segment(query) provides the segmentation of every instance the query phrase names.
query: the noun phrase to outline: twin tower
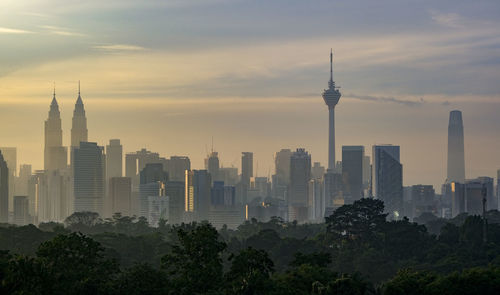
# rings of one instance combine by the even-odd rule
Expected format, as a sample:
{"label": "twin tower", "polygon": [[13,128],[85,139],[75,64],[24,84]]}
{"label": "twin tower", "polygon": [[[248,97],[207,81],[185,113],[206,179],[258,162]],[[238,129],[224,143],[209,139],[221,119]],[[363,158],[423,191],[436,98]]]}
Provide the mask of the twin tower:
{"label": "twin tower", "polygon": [[[55,88],[54,89],[53,98],[50,107],[48,118],[45,122],[45,140],[44,163],[44,170],[50,170],[63,169],[67,167],[67,148],[63,146],[61,121],[59,107],[56,99]],[[84,106],[80,92],[80,82],[78,85],[78,97],[76,101],[72,119],[71,140],[71,149],[79,146],[81,142],[88,142],[88,136],[87,123]]]}

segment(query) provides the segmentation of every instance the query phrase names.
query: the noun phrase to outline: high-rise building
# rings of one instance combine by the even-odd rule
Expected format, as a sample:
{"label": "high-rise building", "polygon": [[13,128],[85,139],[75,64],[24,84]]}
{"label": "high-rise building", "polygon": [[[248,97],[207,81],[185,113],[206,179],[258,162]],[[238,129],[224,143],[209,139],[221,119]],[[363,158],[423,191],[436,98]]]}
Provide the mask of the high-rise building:
{"label": "high-rise building", "polygon": [[191,169],[190,160],[187,156],[171,156],[168,160],[167,164],[164,168],[168,173],[170,182],[171,181],[177,181],[184,182],[185,180],[185,171]]}
{"label": "high-rise building", "polygon": [[122,170],[123,148],[121,144],[119,139],[111,139],[106,147],[106,167],[107,179],[114,177],[122,177]]}
{"label": "high-rise building", "polygon": [[289,184],[290,178],[290,158],[293,152],[289,149],[281,149],[278,153],[277,151],[274,158],[275,164],[275,173],[272,179],[272,193],[273,197],[283,200],[285,199],[286,192]]}
{"label": "high-rise building", "polygon": [[140,173],[140,184],[139,188],[140,204],[140,216],[148,217],[148,207],[149,209],[148,198],[151,196],[165,196],[165,185],[168,180],[168,173],[163,170],[163,164],[159,163],[148,163]]}
{"label": "high-rise building", "polygon": [[62,131],[60,113],[54,89],[53,97],[48,115],[48,118],[45,122],[45,137],[44,160],[44,169],[47,170],[64,169],[67,165],[67,149],[62,144]]}
{"label": "high-rise building", "polygon": [[500,169],[498,170],[497,171],[497,201],[499,206],[498,206],[497,210],[500,209]]}
{"label": "high-rise building", "polygon": [[126,154],[125,161],[125,176],[131,178],[133,187],[138,185],[140,181],[139,178],[139,172],[145,168],[146,164],[155,163],[159,163],[163,164],[163,168],[165,171],[168,167],[168,160],[159,156],[159,154],[154,152],[149,151],[146,149],[142,149],[134,153],[130,153]]}
{"label": "high-rise building", "polygon": [[15,188],[16,194],[26,196],[28,196],[28,182],[32,174],[32,166],[27,164],[22,164],[19,171],[19,175],[16,180]]}
{"label": "high-rise building", "polygon": [[183,221],[185,189],[185,185],[184,181],[167,181],[165,189],[165,193],[168,198],[169,204],[168,209],[169,207],[169,217],[168,219],[170,224],[181,224]]}
{"label": "high-rise building", "polygon": [[225,184],[228,185],[234,186],[238,183],[239,179],[238,172],[238,168],[234,167],[221,167],[219,170],[222,175],[222,178]]}
{"label": "high-rise building", "polygon": [[71,179],[70,172],[66,169],[58,169],[54,170],[45,170],[43,173],[43,180],[39,180],[42,187],[39,191],[37,205],[38,207],[37,212],[38,222],[61,222],[72,213],[71,186]]}
{"label": "high-rise building", "polygon": [[0,147],[0,151],[2,152],[4,160],[6,161],[9,172],[9,177],[8,184],[9,188],[8,197],[8,210],[11,211],[13,210],[13,196],[16,194],[15,189],[15,181],[17,174],[17,147]]}
{"label": "high-rise building", "polygon": [[211,190],[211,203],[209,215],[209,221],[214,227],[219,228],[223,227],[226,224],[228,228],[235,229],[243,222],[243,213],[240,205],[236,204],[236,191],[234,186],[225,186],[223,181],[215,181]]}
{"label": "high-rise building", "polygon": [[109,186],[110,208],[111,214],[120,213],[124,216],[133,216],[132,208],[133,209],[132,203],[131,188],[131,179],[128,177],[111,177],[109,181]]}
{"label": "high-rise building", "polygon": [[29,206],[28,197],[26,196],[15,196],[14,199],[14,224],[21,226],[26,225],[30,223],[29,214]]}
{"label": "high-rise building", "polygon": [[242,165],[241,176],[241,183],[243,183],[248,188],[250,184],[250,178],[253,177],[253,153],[251,152],[242,152],[241,167]]}
{"label": "high-rise building", "polygon": [[459,182],[463,183],[465,179],[465,171],[464,148],[464,137],[462,115],[461,111],[455,110],[450,112],[449,120],[448,133],[448,149],[447,172],[447,182]]}
{"label": "high-rise building", "polygon": [[105,161],[104,148],[96,143],[88,142],[80,142],[79,147],[75,148],[73,157],[74,159],[73,167],[74,183],[74,212],[80,212],[85,211],[96,212],[103,216],[105,185]]}
{"label": "high-rise building", "polygon": [[334,117],[335,107],[339,101],[341,94],[333,79],[333,53],[331,50],[330,57],[330,79],[328,83],[328,89],[325,89],[322,96],[323,96],[324,101],[328,107],[329,113],[329,145],[328,152],[329,150],[328,159],[328,170],[334,170],[335,166],[335,119]]}
{"label": "high-rise building", "polygon": [[402,165],[400,162],[400,147],[392,145],[374,145],[372,154],[373,160],[373,187],[372,192],[374,197],[383,201],[384,201],[385,209],[389,214],[389,218],[398,219],[401,212],[403,203],[403,194]]}
{"label": "high-rise building", "polygon": [[9,207],[8,209],[9,201],[9,169],[7,163],[4,158],[2,149],[0,152],[0,223],[7,223],[9,215]]}
{"label": "high-rise building", "polygon": [[424,185],[418,184],[420,185],[415,185],[411,186],[411,206],[412,204],[411,216],[406,216],[412,219],[418,217],[424,213],[431,213],[437,216],[439,215],[436,204],[435,191],[432,185]]}
{"label": "high-rise building", "polygon": [[302,148],[298,148],[292,155],[290,159],[290,188],[288,193],[289,221],[297,220],[299,222],[307,221],[308,216],[308,207],[309,183],[311,179],[311,157],[307,151]]}
{"label": "high-rise building", "polygon": [[363,158],[363,187],[365,191],[364,195],[365,197],[369,197],[369,190],[371,186],[371,171],[370,156],[366,156],[366,154]]}
{"label": "high-rise building", "polygon": [[209,216],[210,203],[211,181],[211,176],[207,170],[190,170],[186,171],[185,190],[185,221],[189,222],[192,221],[199,221],[208,220]]}
{"label": "high-rise building", "polygon": [[322,179],[325,173],[325,167],[323,166],[321,166],[320,162],[314,162],[312,167],[311,170],[311,178],[314,179]]}
{"label": "high-rise building", "polygon": [[83,102],[81,97],[80,90],[80,82],[78,88],[78,96],[77,100],[75,104],[75,108],[73,113],[71,135],[71,145],[72,149],[80,147],[80,142],[88,142],[88,138],[87,121]]}
{"label": "high-rise building", "polygon": [[221,177],[219,169],[220,167],[218,153],[213,151],[206,157],[205,162],[205,167],[211,175],[212,177],[212,182],[217,181],[222,181],[222,177]]}
{"label": "high-rise building", "polygon": [[313,221],[320,222],[324,221],[323,217],[324,217],[325,210],[324,187],[324,181],[322,178],[318,179],[319,178],[314,178],[310,180],[308,188],[309,190],[308,200],[309,216],[309,220]]}
{"label": "high-rise building", "polygon": [[350,203],[356,200],[359,200],[363,195],[363,168],[364,150],[364,146],[342,146],[342,168],[343,190],[344,198]]}

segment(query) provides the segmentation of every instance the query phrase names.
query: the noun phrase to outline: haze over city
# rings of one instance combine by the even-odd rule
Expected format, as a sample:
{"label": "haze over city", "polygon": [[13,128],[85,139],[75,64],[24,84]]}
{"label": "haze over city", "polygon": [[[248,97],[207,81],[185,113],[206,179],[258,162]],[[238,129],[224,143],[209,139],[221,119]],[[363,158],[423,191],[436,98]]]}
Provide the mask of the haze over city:
{"label": "haze over city", "polygon": [[340,159],[342,145],[364,145],[369,155],[373,144],[386,143],[400,145],[404,184],[433,184],[437,191],[446,178],[446,153],[449,112],[455,109],[463,111],[466,177],[493,176],[500,165],[498,132],[500,103],[498,77],[500,34],[498,17],[500,6],[494,1],[411,1],[351,2],[317,1],[313,5],[303,1],[150,1],[143,3],[132,1],[87,1],[83,3],[60,1],[3,1],[0,5],[0,121],[4,127],[0,128],[1,145],[18,147],[18,163],[32,163],[35,170],[43,168],[43,125],[52,96],[54,81],[61,113],[64,145],[69,145],[71,118],[80,80],[88,120],[89,140],[104,145],[111,138],[121,138],[125,153],[145,147],[164,156],[189,155],[193,168],[201,168],[212,141],[223,166],[239,166],[241,151],[254,151],[256,176],[268,176],[274,168],[273,155],[282,148],[304,147],[312,156],[312,160],[327,165],[327,110],[321,98],[322,90],[327,87],[329,48],[334,49],[334,80],[341,87],[342,99],[336,109],[336,149]]}

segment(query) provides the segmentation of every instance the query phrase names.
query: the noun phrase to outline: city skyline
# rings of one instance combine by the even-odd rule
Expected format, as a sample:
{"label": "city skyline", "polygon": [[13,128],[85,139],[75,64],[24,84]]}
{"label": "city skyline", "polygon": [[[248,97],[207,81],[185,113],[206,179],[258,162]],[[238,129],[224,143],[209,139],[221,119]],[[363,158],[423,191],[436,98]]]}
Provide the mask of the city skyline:
{"label": "city skyline", "polygon": [[[189,155],[194,168],[201,168],[212,136],[221,162],[225,167],[238,166],[241,151],[253,151],[255,160],[255,175],[265,176],[273,169],[273,154],[284,148],[294,150],[302,146],[312,155],[312,161],[326,166],[328,153],[325,138],[328,119],[320,96],[328,75],[325,51],[333,46],[336,57],[336,80],[342,87],[342,103],[336,108],[336,154],[340,155],[342,145],[364,145],[370,156],[371,146],[382,143],[400,145],[404,185],[432,183],[437,191],[446,178],[446,136],[449,111],[461,109],[464,119],[466,177],[493,176],[500,163],[495,153],[500,147],[497,134],[499,105],[496,67],[498,38],[496,14],[500,8],[490,0],[481,4],[439,5],[424,1],[418,8],[387,1],[371,8],[372,14],[360,25],[340,15],[351,13],[360,6],[340,5],[319,1],[315,7],[295,2],[286,5],[282,14],[269,10],[259,28],[254,26],[259,11],[255,5],[220,1],[166,4],[154,2],[144,5],[128,2],[125,10],[112,1],[103,7],[91,1],[84,5],[51,5],[29,1],[11,2],[7,0],[0,24],[0,38],[7,46],[1,49],[3,67],[0,76],[0,98],[2,123],[14,122],[11,127],[1,129],[2,146],[17,146],[19,164],[32,164],[34,170],[43,168],[43,127],[55,80],[63,132],[63,145],[68,147],[72,112],[78,89],[77,81],[81,80],[90,140],[104,146],[112,138],[121,138],[125,153],[147,148],[164,156]],[[209,25],[186,24],[188,29],[180,32],[167,20],[160,19],[155,10],[161,11],[160,15],[199,16],[201,21],[210,19]],[[250,13],[241,21],[239,35],[232,34],[230,28],[212,19],[216,15],[226,21],[231,12],[243,10],[247,5]],[[116,33],[126,18],[134,24],[144,21],[144,25],[135,27],[125,35]],[[317,22],[307,22],[311,18],[296,15],[294,9],[303,9],[318,18]],[[206,38],[186,38],[203,30],[217,42],[207,42]],[[155,20],[164,25],[169,33],[152,30]],[[390,4],[404,21],[382,9]],[[169,42],[143,37],[145,31],[153,37],[165,36]],[[94,24],[89,17],[97,11],[101,13]],[[96,29],[97,23],[106,25],[103,33]],[[299,21],[296,25],[286,16],[297,16]],[[282,23],[289,24],[288,30],[282,30]],[[213,12],[207,16],[201,12],[207,9]],[[270,38],[266,30],[280,38]]]}

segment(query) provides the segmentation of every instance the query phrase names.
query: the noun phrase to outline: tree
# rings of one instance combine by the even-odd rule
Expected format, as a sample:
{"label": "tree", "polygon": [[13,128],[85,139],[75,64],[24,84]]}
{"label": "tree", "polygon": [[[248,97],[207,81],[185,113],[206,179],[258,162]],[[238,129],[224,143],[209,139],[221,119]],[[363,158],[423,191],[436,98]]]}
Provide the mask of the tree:
{"label": "tree", "polygon": [[120,274],[115,282],[114,290],[116,294],[141,295],[166,294],[168,293],[169,284],[167,275],[163,270],[159,270],[145,263],[143,264],[137,264],[125,270]]}
{"label": "tree", "polygon": [[52,240],[42,243],[37,252],[37,262],[40,263],[47,272],[52,284],[52,294],[66,294],[69,292],[72,294],[101,294],[105,293],[109,282],[118,271],[118,267],[115,261],[103,258],[104,249],[99,243],[88,237],[80,233],[72,233],[67,235],[59,235]]}
{"label": "tree", "polygon": [[292,261],[290,265],[296,267],[297,267],[303,264],[309,264],[313,266],[322,267],[327,267],[332,261],[331,254],[329,253],[324,252],[318,253],[304,254],[300,252],[296,252],[294,256],[294,260]]}
{"label": "tree", "polygon": [[222,286],[223,278],[223,269],[221,256],[226,247],[225,243],[219,240],[217,230],[208,223],[204,223],[188,231],[178,227],[174,227],[178,240],[178,244],[172,246],[172,252],[162,257],[162,266],[171,278],[172,285],[176,294],[205,294],[216,291]]}
{"label": "tree", "polygon": [[265,251],[255,249],[250,247],[241,251],[238,255],[232,256],[229,259],[232,263],[229,271],[226,275],[226,279],[228,287],[228,294],[234,294],[250,295],[253,294],[268,294],[272,288],[272,283],[270,276],[274,271],[274,264]]}
{"label": "tree", "polygon": [[327,232],[335,238],[339,238],[347,240],[363,240],[370,237],[380,230],[380,226],[385,222],[387,214],[383,214],[384,208],[383,201],[370,198],[364,198],[354,202],[352,205],[344,205],[339,208],[330,216],[325,218],[327,225]]}
{"label": "tree", "polygon": [[98,213],[94,212],[75,212],[66,218],[64,222],[65,225],[75,231],[87,231],[102,221],[100,218]]}

